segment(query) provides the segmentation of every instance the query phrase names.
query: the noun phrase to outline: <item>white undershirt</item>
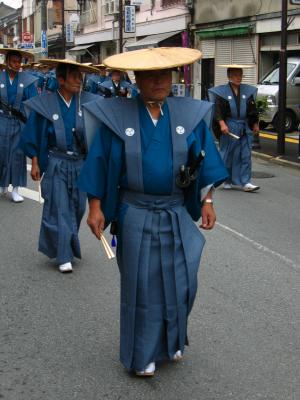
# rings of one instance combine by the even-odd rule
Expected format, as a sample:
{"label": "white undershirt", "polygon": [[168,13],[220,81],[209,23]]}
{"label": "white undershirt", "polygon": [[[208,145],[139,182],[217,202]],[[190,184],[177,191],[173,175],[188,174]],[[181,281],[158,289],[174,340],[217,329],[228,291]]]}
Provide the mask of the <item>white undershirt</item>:
{"label": "white undershirt", "polygon": [[57,90],[57,92],[68,108],[70,108],[72,100],[72,97],[69,102],[63,97],[61,93]]}
{"label": "white undershirt", "polygon": [[152,116],[151,112],[149,110],[147,106],[146,108],[151,119],[155,127],[157,125],[158,121],[158,119],[154,119]]}

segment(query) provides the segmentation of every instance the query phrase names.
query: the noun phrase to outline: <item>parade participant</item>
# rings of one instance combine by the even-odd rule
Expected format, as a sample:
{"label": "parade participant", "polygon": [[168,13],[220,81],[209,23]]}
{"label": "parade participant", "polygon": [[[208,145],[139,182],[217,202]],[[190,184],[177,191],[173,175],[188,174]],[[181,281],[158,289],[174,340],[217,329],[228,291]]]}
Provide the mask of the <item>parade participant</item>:
{"label": "parade participant", "polygon": [[52,66],[56,66],[56,77],[60,87],[55,93],[46,93],[25,103],[26,110],[30,112],[28,121],[22,133],[21,146],[28,157],[32,159],[31,177],[35,180],[39,180],[44,173],[41,184],[41,188],[44,204],[39,241],[39,250],[50,258],[56,258],[60,272],[71,272],[73,257],[81,258],[81,254],[78,233],[80,223],[85,211],[86,201],[86,194],[77,189],[75,183],[86,155],[86,145],[84,133],[81,105],[97,97],[87,92],[81,92],[82,72],[94,72],[93,68],[68,60],[52,60],[44,59],[40,62]]}
{"label": "parade participant", "polygon": [[45,75],[45,90],[49,92],[56,92],[59,87],[59,86],[58,82],[56,78],[56,73],[55,68],[50,69]]}
{"label": "parade participant", "polygon": [[127,97],[128,92],[131,85],[123,77],[123,72],[119,70],[112,70],[107,80],[102,83],[101,83],[100,87],[105,88],[110,90],[112,98],[113,97]]}
{"label": "parade participant", "polygon": [[[212,107],[211,103],[185,98],[168,98],[172,82],[172,68],[178,65],[190,64],[199,59],[201,54],[198,50],[183,48],[151,48],[125,53],[107,58],[104,62],[109,67],[135,71],[137,85],[141,94],[133,99],[115,98],[89,103],[84,106],[86,129],[91,136],[95,132],[88,157],[81,172],[78,183],[79,188],[88,193],[89,201],[88,225],[99,240],[104,228],[112,222],[111,231],[117,233],[117,257],[121,278],[121,325],[120,358],[124,366],[142,376],[154,375],[156,361],[175,360],[181,359],[187,339],[187,320],[195,298],[197,286],[197,276],[204,239],[194,223],[202,216],[202,228],[211,230],[215,221],[215,214],[212,202],[211,186],[221,184],[228,175],[215,145],[209,127]],[[195,174],[187,167],[194,165]],[[206,154],[200,166],[203,154],[202,149]]]}
{"label": "parade participant", "polygon": [[246,84],[242,84],[243,69],[251,66],[231,64],[233,65],[220,65],[227,68],[228,84],[215,87],[208,90],[210,100],[215,102],[215,118],[220,130],[220,150],[221,156],[228,170],[229,176],[228,180],[224,183],[224,189],[231,189],[233,184],[243,188],[244,192],[250,192],[257,191],[259,187],[251,183],[251,153],[253,134],[258,134],[259,130],[258,118],[258,114],[255,103],[257,88]]}
{"label": "parade participant", "polygon": [[22,102],[37,95],[36,83],[38,79],[27,72],[20,72],[22,57],[31,58],[34,56],[30,53],[25,51],[8,48],[0,48],[0,54],[6,54],[6,71],[0,72],[0,193],[6,194],[8,190],[8,186],[11,184],[13,188],[11,196],[12,201],[16,203],[22,202],[24,199],[18,192],[19,187],[26,186],[27,180],[26,158],[23,152],[18,147],[19,140],[25,117],[23,114],[23,107]]}
{"label": "parade participant", "polygon": [[88,91],[94,94],[102,94],[100,89],[99,91],[99,86],[107,79],[106,72],[106,67],[102,64],[95,64],[92,66],[96,68],[99,72],[96,74],[87,74],[85,77],[84,90]]}
{"label": "parade participant", "polygon": [[101,63],[102,64],[96,64],[92,65],[95,67],[99,70],[99,74],[101,83],[105,81],[107,78],[107,74],[106,67],[105,65]]}

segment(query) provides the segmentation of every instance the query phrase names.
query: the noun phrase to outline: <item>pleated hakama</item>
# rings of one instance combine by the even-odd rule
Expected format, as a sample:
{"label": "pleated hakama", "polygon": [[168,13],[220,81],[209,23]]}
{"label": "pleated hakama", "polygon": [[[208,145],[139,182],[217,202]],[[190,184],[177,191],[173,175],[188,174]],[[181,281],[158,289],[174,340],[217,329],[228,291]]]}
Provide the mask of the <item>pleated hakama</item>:
{"label": "pleated hakama", "polygon": [[184,347],[187,342],[187,319],[195,298],[197,287],[197,274],[199,267],[201,255],[205,240],[184,207],[182,195],[164,196],[157,196],[126,192],[122,200],[119,213],[118,260],[121,276],[121,331],[120,354],[121,361],[127,369],[143,370],[147,364],[172,358],[177,350],[184,351]]}
{"label": "pleated hakama", "polygon": [[0,114],[0,187],[7,187],[11,184],[13,187],[26,186],[27,182],[26,156],[22,150],[18,146],[20,140],[21,130],[21,125],[20,121],[13,117],[5,116]]}
{"label": "pleated hakama", "polygon": [[81,253],[78,233],[81,220],[85,212],[86,202],[86,193],[79,191],[75,184],[77,180],[83,163],[83,159],[73,159],[62,156],[54,155],[50,153],[47,169],[44,175],[41,185],[42,195],[45,201],[43,211],[39,241],[39,250],[50,258],[56,258],[58,263],[61,264],[72,261],[74,257],[81,258]]}

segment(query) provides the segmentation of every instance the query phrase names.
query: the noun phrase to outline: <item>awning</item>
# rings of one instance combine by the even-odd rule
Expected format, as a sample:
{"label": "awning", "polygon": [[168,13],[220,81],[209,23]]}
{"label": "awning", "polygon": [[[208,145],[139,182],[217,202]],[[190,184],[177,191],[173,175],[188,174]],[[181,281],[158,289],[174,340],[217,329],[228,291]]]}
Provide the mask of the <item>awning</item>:
{"label": "awning", "polygon": [[69,49],[68,50],[69,53],[73,53],[73,55],[79,55],[77,56],[84,55],[87,51],[88,53],[88,48],[89,48],[95,45],[93,44],[88,44],[84,45],[79,45]]}
{"label": "awning", "polygon": [[244,25],[239,25],[228,27],[223,27],[213,28],[201,30],[195,32],[200,39],[219,38],[234,36],[245,35],[252,32],[253,26],[254,25],[248,24],[242,24]]}
{"label": "awning", "polygon": [[158,47],[159,43],[178,34],[182,32],[183,31],[173,31],[175,32],[170,32],[153,35],[150,35],[134,43],[131,43],[125,46],[129,51],[132,50],[136,50],[144,48],[149,48]]}

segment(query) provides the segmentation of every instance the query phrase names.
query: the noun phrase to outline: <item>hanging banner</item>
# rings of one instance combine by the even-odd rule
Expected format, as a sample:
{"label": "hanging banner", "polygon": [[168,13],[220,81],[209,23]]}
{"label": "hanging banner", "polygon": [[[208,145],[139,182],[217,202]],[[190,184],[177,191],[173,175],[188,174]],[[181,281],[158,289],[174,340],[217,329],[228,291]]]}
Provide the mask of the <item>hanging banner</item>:
{"label": "hanging banner", "polygon": [[125,6],[124,9],[124,32],[127,33],[135,33],[136,28],[135,11],[135,6]]}

